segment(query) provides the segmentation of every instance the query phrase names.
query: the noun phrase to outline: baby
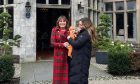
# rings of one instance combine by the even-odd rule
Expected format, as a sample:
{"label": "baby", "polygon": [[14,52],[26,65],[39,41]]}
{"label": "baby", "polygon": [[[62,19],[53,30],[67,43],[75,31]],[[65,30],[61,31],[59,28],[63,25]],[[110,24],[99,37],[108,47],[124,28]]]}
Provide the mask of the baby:
{"label": "baby", "polygon": [[[77,35],[77,31],[76,33],[75,27],[71,26],[69,29],[69,35],[74,41]],[[71,59],[72,57],[72,46],[70,44],[68,47],[68,55]]]}

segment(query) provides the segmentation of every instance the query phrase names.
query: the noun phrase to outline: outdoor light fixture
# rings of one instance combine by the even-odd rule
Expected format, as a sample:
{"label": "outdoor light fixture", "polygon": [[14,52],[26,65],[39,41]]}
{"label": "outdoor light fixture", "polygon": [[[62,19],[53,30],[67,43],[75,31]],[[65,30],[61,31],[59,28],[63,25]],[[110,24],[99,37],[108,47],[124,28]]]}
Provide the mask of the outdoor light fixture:
{"label": "outdoor light fixture", "polygon": [[26,18],[30,18],[31,14],[31,5],[29,1],[27,1],[25,6],[26,10]]}
{"label": "outdoor light fixture", "polygon": [[79,13],[83,13],[84,11],[84,7],[82,7],[81,2],[78,4],[78,9]]}

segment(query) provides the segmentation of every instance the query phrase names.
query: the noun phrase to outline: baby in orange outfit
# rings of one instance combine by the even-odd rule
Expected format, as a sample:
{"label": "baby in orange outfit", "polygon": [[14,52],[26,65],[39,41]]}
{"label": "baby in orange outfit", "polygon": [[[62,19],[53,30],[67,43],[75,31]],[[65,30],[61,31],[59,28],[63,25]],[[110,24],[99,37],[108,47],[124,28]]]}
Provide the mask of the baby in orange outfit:
{"label": "baby in orange outfit", "polygon": [[[74,41],[77,35],[77,31],[76,33],[75,27],[71,26],[69,29],[69,35]],[[70,44],[68,47],[68,55],[71,59],[72,57],[72,46]]]}

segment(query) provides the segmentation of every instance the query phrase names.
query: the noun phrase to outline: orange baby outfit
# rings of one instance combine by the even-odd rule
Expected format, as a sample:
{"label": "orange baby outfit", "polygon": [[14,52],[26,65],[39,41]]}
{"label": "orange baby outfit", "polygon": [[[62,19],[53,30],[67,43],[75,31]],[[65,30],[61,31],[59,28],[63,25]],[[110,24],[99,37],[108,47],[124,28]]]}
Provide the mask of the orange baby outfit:
{"label": "orange baby outfit", "polygon": [[[74,41],[75,39],[77,34],[76,33],[75,27],[71,26],[69,29],[69,35]],[[70,44],[68,47],[68,55],[71,59],[72,57],[72,46]]]}

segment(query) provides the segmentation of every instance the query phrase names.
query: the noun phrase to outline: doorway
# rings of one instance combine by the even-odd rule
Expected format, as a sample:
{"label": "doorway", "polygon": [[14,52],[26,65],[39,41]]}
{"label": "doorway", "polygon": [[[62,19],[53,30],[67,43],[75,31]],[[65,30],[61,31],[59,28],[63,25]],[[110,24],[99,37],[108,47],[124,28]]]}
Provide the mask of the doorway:
{"label": "doorway", "polygon": [[52,48],[50,43],[51,31],[54,26],[55,27],[57,19],[60,15],[63,15],[67,17],[69,21],[70,19],[70,9],[62,9],[46,8],[37,8],[37,36],[36,34],[37,38],[37,43],[36,41],[37,45],[36,44],[37,51],[36,49],[37,53],[36,58],[38,60],[48,60],[52,59],[53,53],[53,46]]}

